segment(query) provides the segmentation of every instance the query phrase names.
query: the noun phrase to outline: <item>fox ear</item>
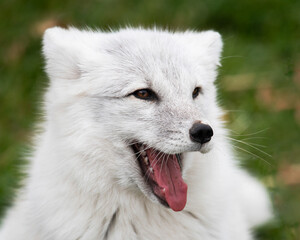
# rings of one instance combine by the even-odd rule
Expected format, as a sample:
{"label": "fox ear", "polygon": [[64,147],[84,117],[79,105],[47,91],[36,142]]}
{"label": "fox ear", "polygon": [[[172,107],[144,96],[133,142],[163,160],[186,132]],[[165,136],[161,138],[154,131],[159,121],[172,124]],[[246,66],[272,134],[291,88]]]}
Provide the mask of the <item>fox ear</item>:
{"label": "fox ear", "polygon": [[214,31],[204,31],[199,33],[193,32],[187,32],[185,37],[187,38],[189,44],[192,49],[193,52],[199,60],[203,63],[215,66],[220,66],[220,58],[222,50],[223,44],[222,39],[220,34]]}
{"label": "fox ear", "polygon": [[46,30],[44,34],[43,41],[43,52],[46,62],[46,71],[49,76],[51,80],[54,79],[78,79],[80,76],[80,63],[82,47],[80,42],[80,31],[75,29],[64,29],[59,27],[55,27]]}

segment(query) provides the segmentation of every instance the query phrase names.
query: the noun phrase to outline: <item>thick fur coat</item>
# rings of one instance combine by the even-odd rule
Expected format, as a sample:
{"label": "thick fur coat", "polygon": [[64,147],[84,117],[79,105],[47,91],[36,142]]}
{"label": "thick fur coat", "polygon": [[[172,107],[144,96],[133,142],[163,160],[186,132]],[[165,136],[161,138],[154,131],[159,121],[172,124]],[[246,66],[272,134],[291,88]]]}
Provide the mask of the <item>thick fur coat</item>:
{"label": "thick fur coat", "polygon": [[[171,32],[154,29],[150,30],[128,28],[115,32],[82,31],[72,28],[67,30],[55,27],[47,30],[44,35],[43,50],[46,61],[46,70],[50,80],[44,102],[45,117],[28,170],[28,176],[12,208],[8,210],[0,231],[0,240],[58,240],[153,239],[252,240],[251,228],[267,220],[271,214],[269,199],[263,186],[237,165],[221,119],[223,114],[217,102],[215,82],[222,48],[221,36],[214,31],[194,32]],[[163,205],[147,181],[131,146],[136,141],[151,147],[165,155],[180,154],[182,161],[182,178],[188,187],[186,204],[182,211],[175,211]],[[190,129],[196,121],[210,125],[214,134],[209,142],[200,144],[191,140]],[[141,89],[151,90],[156,99],[144,99],[135,92]],[[192,94],[196,87],[202,90],[195,98]]]}

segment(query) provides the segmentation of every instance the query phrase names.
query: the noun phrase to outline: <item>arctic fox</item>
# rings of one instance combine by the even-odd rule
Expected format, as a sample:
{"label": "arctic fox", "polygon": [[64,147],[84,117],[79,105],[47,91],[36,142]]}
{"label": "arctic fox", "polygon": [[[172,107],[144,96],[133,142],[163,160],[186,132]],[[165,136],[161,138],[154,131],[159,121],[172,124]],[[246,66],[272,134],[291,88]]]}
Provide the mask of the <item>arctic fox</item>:
{"label": "arctic fox", "polygon": [[217,103],[214,83],[222,49],[221,35],[214,31],[192,32],[173,32],[155,29],[129,28],[110,33],[90,30],[82,31],[74,28],[66,29],[56,27],[46,30],[43,41],[43,51],[46,61],[46,72],[51,80],[44,101],[45,116],[28,172],[28,177],[19,193],[14,206],[8,211],[0,232],[0,240],[73,240],[138,239],[155,240],[159,239],[242,240],[253,240],[252,227],[265,221],[272,215],[269,199],[263,186],[239,167],[232,152],[221,118],[223,113]]}

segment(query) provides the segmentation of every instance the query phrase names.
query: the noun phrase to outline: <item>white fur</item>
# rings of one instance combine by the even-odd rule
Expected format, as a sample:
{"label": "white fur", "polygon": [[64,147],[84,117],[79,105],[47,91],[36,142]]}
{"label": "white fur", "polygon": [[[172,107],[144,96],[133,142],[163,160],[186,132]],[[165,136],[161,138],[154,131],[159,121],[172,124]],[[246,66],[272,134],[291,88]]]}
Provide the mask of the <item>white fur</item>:
{"label": "white fur", "polygon": [[[266,191],[258,182],[237,166],[221,120],[222,112],[216,101],[216,90],[214,84],[222,46],[221,36],[214,31],[198,32],[170,32],[158,30],[126,29],[110,33],[83,31],[72,28],[67,30],[59,28],[50,28],[44,35],[43,50],[46,60],[46,70],[51,81],[45,98],[45,119],[28,172],[29,176],[13,207],[8,212],[0,233],[0,240],[18,240],[22,239],[39,240],[153,239],[252,240],[251,228],[267,220],[271,215],[270,205]],[[188,186],[188,196],[186,208],[180,212],[175,212],[161,205],[147,188],[134,155],[128,146],[128,141],[135,139],[167,153],[177,153],[184,152],[183,165],[183,177]],[[189,139],[189,130],[193,123],[198,120],[209,123],[215,132],[212,140],[201,148]],[[161,97],[159,103],[145,101],[128,95],[138,89],[151,88]],[[200,85],[204,92],[195,99],[192,98],[193,89]],[[109,225],[115,213],[113,223]]]}

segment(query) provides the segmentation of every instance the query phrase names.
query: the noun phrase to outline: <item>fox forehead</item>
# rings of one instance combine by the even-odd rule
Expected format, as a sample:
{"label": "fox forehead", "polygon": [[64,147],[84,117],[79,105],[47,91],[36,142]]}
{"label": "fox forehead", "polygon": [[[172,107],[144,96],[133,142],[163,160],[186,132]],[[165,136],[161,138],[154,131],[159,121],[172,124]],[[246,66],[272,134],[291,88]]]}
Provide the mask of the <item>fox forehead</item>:
{"label": "fox forehead", "polygon": [[[124,67],[127,72],[136,74],[140,76],[148,82],[148,84],[158,84],[163,80],[168,81],[168,84],[176,86],[183,81],[196,81],[196,76],[194,76],[198,66],[193,60],[191,56],[186,54],[185,50],[185,46],[175,41],[171,37],[168,42],[165,37],[161,39],[159,36],[154,36],[157,38],[150,38],[143,41],[138,38],[132,38],[132,41],[125,41],[126,45],[115,50],[114,55],[116,63],[120,68]],[[123,39],[118,39],[122,45]]]}
{"label": "fox forehead", "polygon": [[83,89],[89,85],[91,89],[87,90],[91,92],[98,92],[103,95],[118,94],[120,96],[125,95],[136,89],[142,88],[165,89],[169,89],[170,91],[187,92],[197,86],[214,80],[216,67],[219,63],[219,57],[222,46],[222,42],[219,34],[211,31],[199,32],[188,32],[174,33],[155,29],[149,30],[127,28],[116,32],[109,33],[86,31],[81,31],[77,29],[69,29],[53,28],[47,30],[44,36],[44,42],[43,50],[46,60],[46,69],[51,81],[67,81],[71,79],[76,80],[75,85],[85,80],[90,82],[90,84],[85,83]]}
{"label": "fox forehead", "polygon": [[[100,77],[106,75],[106,83],[110,88],[113,81],[115,83],[114,88],[119,90],[126,94],[136,89],[149,88],[162,91],[166,89],[178,91],[182,91],[195,87],[202,80],[199,77],[202,69],[193,70],[193,64],[189,58],[183,56],[182,52],[174,47],[158,45],[149,43],[144,45],[135,39],[131,41],[126,39],[124,46],[122,43],[123,39],[116,39],[121,44],[110,46],[119,48],[106,48],[107,54],[106,59],[111,59],[89,73]],[[103,88],[104,81],[103,80],[102,86]]]}

